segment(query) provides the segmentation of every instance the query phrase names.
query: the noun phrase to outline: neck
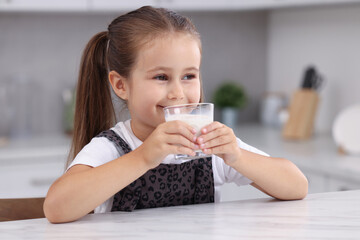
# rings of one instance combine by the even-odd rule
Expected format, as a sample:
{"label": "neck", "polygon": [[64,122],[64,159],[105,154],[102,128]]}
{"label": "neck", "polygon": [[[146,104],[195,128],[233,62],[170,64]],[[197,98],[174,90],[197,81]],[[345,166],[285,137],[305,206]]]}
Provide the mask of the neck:
{"label": "neck", "polygon": [[143,142],[144,142],[149,135],[154,131],[154,128],[150,126],[140,125],[142,124],[136,124],[136,122],[132,119],[131,118],[130,125],[134,135],[140,140]]}

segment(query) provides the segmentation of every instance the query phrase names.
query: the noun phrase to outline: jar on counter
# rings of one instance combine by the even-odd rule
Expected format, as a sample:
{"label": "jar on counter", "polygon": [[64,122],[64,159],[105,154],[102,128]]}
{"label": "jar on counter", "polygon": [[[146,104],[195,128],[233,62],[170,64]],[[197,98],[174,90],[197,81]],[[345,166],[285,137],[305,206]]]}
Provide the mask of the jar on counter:
{"label": "jar on counter", "polygon": [[262,98],[261,100],[260,113],[260,120],[263,125],[273,127],[279,128],[283,126],[283,125],[286,121],[288,100],[287,99],[286,95],[284,93],[276,92],[266,92]]}

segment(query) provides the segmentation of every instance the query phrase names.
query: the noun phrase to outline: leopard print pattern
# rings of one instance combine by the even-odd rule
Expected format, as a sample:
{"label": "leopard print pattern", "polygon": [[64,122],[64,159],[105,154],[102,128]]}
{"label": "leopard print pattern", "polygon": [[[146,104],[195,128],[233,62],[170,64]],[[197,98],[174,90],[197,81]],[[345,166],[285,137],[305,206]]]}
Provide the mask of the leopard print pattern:
{"label": "leopard print pattern", "polygon": [[[179,164],[161,164],[157,167],[149,170],[142,176],[114,195],[113,205],[111,211],[131,211],[135,209],[139,209],[172,206],[214,202],[214,181],[212,169],[212,160],[209,156],[208,158],[202,158],[189,161]],[[131,151],[127,143],[112,130],[108,130],[99,134],[97,137],[105,137],[111,141],[125,154]]]}

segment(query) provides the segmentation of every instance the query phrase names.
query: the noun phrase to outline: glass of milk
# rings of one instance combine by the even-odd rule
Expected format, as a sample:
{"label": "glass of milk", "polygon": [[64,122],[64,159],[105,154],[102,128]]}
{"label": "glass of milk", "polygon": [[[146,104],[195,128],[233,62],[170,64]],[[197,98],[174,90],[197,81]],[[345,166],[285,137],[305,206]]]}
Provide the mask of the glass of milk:
{"label": "glass of milk", "polygon": [[[169,106],[164,108],[164,113],[166,122],[167,121],[179,120],[185,122],[197,130],[196,136],[200,136],[202,128],[209,124],[213,122],[214,110],[214,105],[211,103],[196,103],[194,104],[189,104]],[[192,156],[183,154],[176,154],[174,159],[180,160],[202,158],[211,156],[205,154],[200,150],[196,150],[196,156]]]}

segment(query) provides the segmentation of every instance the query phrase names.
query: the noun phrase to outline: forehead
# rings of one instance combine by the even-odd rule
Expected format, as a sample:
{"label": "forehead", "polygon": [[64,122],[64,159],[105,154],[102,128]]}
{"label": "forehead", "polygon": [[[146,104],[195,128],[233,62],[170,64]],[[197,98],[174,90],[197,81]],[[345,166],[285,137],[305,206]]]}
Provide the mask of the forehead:
{"label": "forehead", "polygon": [[142,46],[139,50],[134,70],[140,70],[145,71],[150,68],[161,66],[172,68],[180,68],[195,67],[199,68],[201,60],[201,53],[199,43],[197,39],[192,36],[188,34],[180,33],[175,33],[173,34],[165,35],[154,39]]}

